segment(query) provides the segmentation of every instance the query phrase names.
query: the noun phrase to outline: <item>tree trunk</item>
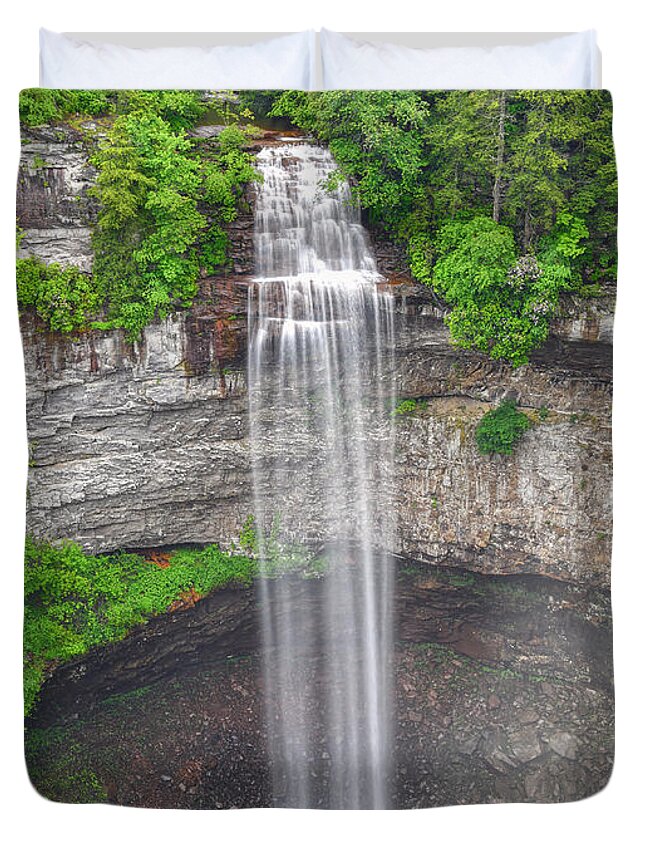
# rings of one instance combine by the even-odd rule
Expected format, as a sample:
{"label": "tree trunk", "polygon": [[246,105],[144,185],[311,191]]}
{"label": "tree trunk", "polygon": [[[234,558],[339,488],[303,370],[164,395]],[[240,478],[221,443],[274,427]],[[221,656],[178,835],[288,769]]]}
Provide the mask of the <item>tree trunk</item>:
{"label": "tree trunk", "polygon": [[505,142],[506,99],[507,95],[505,91],[500,92],[499,115],[499,120],[497,144],[497,151],[495,173],[495,178],[493,192],[493,218],[495,222],[499,223],[500,219],[501,199],[502,193],[502,178],[504,158]]}
{"label": "tree trunk", "polygon": [[528,204],[525,212],[524,221],[523,248],[525,254],[529,252],[531,241],[530,207],[530,204]]}

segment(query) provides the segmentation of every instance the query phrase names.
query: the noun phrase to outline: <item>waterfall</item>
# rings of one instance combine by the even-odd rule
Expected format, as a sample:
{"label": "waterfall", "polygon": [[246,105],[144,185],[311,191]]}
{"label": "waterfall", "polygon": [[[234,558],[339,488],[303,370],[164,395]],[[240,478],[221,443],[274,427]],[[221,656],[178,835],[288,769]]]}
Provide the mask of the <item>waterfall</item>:
{"label": "waterfall", "polygon": [[305,142],[263,148],[256,163],[264,181],[259,184],[255,218],[256,277],[249,291],[249,394],[255,516],[262,567],[260,593],[268,738],[275,806],[372,809],[388,807],[388,782],[392,761],[392,591],[393,343],[393,298],[383,289],[367,236],[346,182],[336,179],[336,165],[328,151]]}

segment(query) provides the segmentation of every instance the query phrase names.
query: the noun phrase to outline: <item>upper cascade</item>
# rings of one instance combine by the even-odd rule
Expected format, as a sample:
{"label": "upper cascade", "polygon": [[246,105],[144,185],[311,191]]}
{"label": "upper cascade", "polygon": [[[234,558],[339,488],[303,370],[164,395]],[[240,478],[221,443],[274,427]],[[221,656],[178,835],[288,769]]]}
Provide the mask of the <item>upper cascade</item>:
{"label": "upper cascade", "polygon": [[256,209],[256,274],[258,279],[297,277],[309,274],[363,272],[366,277],[378,278],[376,262],[370,247],[365,229],[361,226],[359,209],[352,201],[350,188],[344,180],[333,181],[337,166],[328,150],[305,143],[264,148],[258,155],[257,166],[264,180]]}

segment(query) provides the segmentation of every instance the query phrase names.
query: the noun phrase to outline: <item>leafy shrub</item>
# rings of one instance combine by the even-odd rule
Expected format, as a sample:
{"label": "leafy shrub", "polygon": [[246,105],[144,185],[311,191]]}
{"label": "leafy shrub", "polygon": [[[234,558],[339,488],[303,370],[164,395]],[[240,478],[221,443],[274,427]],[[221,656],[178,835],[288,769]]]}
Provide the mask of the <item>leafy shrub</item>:
{"label": "leafy shrub", "polygon": [[61,116],[60,106],[57,101],[55,91],[44,89],[29,89],[20,91],[19,100],[19,111],[20,121],[28,127],[40,126],[55,120]]}
{"label": "leafy shrub", "polygon": [[393,412],[394,416],[405,415],[410,415],[420,411],[425,411],[427,408],[427,401],[412,399],[405,399],[398,403]]}
{"label": "leafy shrub", "polygon": [[248,515],[243,524],[239,536],[239,545],[242,550],[251,555],[255,555],[258,551],[258,534],[255,519],[253,515]]}
{"label": "leafy shrub", "polygon": [[466,221],[452,221],[441,228],[436,239],[438,259],[434,267],[433,284],[439,294],[444,296],[450,305],[488,297],[496,291],[505,289],[507,274],[516,259],[514,238],[511,229],[497,223],[485,216],[478,216]]}
{"label": "leafy shrub", "polygon": [[517,411],[516,404],[511,401],[505,401],[496,408],[486,413],[478,423],[475,434],[476,440],[479,450],[483,453],[498,453],[510,456],[523,434],[532,426],[530,420],[524,413]]}
{"label": "leafy shrub", "polygon": [[447,321],[453,342],[458,346],[477,349],[495,358],[505,359],[515,366],[526,363],[531,352],[547,339],[550,321],[557,306],[560,294],[578,286],[580,280],[573,263],[585,252],[581,242],[588,235],[584,224],[574,217],[562,213],[538,256],[530,255],[516,256],[515,243],[511,229],[481,215],[467,221],[454,221],[441,228],[436,239],[437,260],[432,273],[432,285],[452,309]]}
{"label": "leafy shrub", "polygon": [[187,90],[122,90],[117,93],[117,112],[124,114],[154,115],[159,117],[170,126],[172,130],[178,131],[190,128],[204,115],[208,106],[200,92]]}
{"label": "leafy shrub", "polygon": [[87,555],[78,544],[69,542],[56,546],[27,539],[25,550],[24,685],[26,714],[33,707],[46,670],[54,664],[84,653],[94,646],[114,642],[123,638],[131,627],[165,611],[189,592],[193,600],[229,582],[250,583],[255,571],[255,563],[250,557],[224,554],[215,544],[200,549],[183,548],[170,553],[167,563],[160,564],[131,553],[102,556]]}
{"label": "leafy shrub", "polygon": [[101,306],[102,300],[90,277],[74,267],[62,267],[57,264],[47,265],[35,257],[30,257],[17,260],[16,265],[17,295],[19,305],[24,308],[29,307],[33,308],[41,319],[53,330],[69,332],[87,325],[88,319],[98,312]]}

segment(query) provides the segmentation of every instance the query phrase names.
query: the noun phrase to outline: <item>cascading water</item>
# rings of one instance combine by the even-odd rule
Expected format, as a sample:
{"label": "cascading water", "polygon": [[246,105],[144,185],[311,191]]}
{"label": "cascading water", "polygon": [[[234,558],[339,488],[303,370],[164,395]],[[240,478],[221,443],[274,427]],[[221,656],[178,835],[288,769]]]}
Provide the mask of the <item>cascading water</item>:
{"label": "cascading water", "polygon": [[255,229],[257,275],[249,294],[249,386],[255,514],[263,572],[260,582],[268,734],[275,806],[385,809],[392,756],[391,730],[392,564],[392,455],[393,299],[379,287],[380,277],[347,183],[333,180],[335,164],[328,150],[304,143],[263,148],[257,159],[263,181],[258,190]]}

